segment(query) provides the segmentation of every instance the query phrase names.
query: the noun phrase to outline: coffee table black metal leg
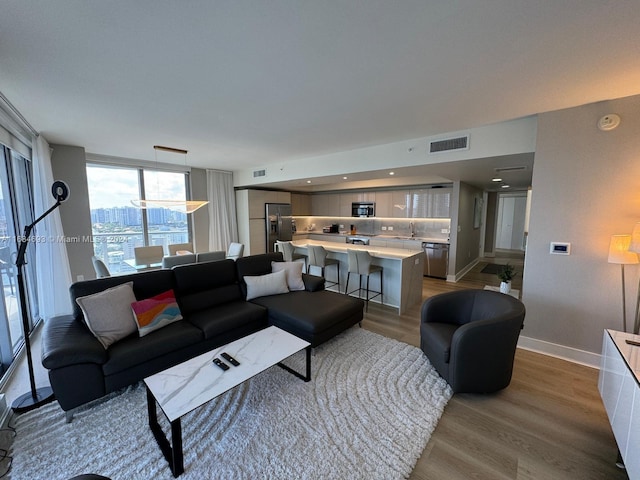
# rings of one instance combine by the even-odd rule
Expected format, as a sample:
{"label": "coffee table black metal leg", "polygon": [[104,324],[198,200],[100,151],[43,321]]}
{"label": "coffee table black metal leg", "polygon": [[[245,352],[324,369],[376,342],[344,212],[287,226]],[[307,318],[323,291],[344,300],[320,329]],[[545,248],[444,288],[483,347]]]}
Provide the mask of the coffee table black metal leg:
{"label": "coffee table black metal leg", "polygon": [[296,376],[296,377],[300,378],[306,382],[309,382],[311,379],[311,346],[305,347],[306,355],[306,373],[307,374],[303,375],[286,365],[282,363],[278,363],[277,365]]}
{"label": "coffee table black metal leg", "polygon": [[179,418],[171,423],[171,430],[172,444],[170,444],[158,422],[157,418],[156,401],[148,387],[147,389],[147,398],[149,421],[150,428],[163,454],[169,465],[174,477],[179,477],[184,471],[181,426],[181,422]]}

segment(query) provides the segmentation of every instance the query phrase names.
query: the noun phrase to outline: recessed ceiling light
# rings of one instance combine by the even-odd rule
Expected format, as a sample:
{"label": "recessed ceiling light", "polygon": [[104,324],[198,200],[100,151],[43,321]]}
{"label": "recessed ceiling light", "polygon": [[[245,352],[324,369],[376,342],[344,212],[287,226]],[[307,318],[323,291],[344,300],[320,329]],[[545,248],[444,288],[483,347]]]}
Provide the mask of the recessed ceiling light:
{"label": "recessed ceiling light", "polygon": [[502,186],[501,184],[501,188],[508,188],[511,186],[507,184],[503,184]]}
{"label": "recessed ceiling light", "polygon": [[390,174],[388,175],[393,175],[396,173],[392,171],[388,173]]}
{"label": "recessed ceiling light", "polygon": [[308,181],[305,183],[309,184],[313,182],[311,180],[306,180]]}
{"label": "recessed ceiling light", "polygon": [[498,182],[502,181],[502,178],[497,177],[493,177],[495,178],[492,178],[492,182]]}
{"label": "recessed ceiling light", "polygon": [[343,180],[347,180],[348,178],[349,177],[345,176],[344,175]]}

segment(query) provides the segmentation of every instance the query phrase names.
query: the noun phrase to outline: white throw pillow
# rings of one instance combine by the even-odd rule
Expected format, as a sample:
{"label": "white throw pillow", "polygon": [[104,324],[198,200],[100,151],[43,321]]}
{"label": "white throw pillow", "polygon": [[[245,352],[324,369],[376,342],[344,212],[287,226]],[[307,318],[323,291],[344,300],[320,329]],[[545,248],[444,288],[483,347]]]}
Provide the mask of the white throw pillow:
{"label": "white throw pillow", "polygon": [[272,272],[286,271],[286,280],[289,291],[295,291],[304,290],[305,286],[302,277],[302,270],[305,265],[301,262],[271,262],[272,268]]}
{"label": "white throw pillow", "polygon": [[133,282],[128,282],[95,294],[76,298],[76,302],[82,310],[87,327],[106,349],[115,342],[137,332],[137,325],[132,311],[131,304],[137,301],[132,288]]}
{"label": "white throw pillow", "polygon": [[244,276],[244,280],[247,286],[247,296],[246,300],[250,300],[258,297],[285,293],[289,292],[286,281],[286,273],[284,270],[279,272],[258,276]]}

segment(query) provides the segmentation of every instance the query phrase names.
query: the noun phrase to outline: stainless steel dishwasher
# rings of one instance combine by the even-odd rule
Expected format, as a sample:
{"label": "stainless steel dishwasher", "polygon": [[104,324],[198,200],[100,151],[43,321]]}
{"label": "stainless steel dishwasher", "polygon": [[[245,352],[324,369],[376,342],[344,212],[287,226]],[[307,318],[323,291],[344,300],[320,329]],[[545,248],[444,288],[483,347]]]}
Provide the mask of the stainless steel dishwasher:
{"label": "stainless steel dishwasher", "polygon": [[424,276],[427,276],[446,279],[447,275],[449,250],[449,244],[427,242],[423,242],[422,245],[426,257],[424,265]]}

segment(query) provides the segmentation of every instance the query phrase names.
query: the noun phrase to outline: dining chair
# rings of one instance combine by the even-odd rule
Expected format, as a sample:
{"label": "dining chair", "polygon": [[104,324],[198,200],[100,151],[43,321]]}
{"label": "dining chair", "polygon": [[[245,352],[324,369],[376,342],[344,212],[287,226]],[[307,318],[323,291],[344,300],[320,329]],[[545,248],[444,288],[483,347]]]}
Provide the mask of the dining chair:
{"label": "dining chair", "polygon": [[240,243],[232,242],[232,244],[231,242],[227,251],[226,258],[235,260],[243,256],[244,246],[244,245]]}
{"label": "dining chair", "polygon": [[174,256],[172,255],[177,255],[179,251],[183,251],[191,253],[195,253],[194,251],[193,244],[189,242],[189,243],[168,244],[169,253],[169,255]]}
{"label": "dining chair", "polygon": [[103,278],[111,276],[110,272],[108,268],[103,261],[95,256],[92,256],[92,262],[97,278]]}
{"label": "dining chair", "polygon": [[199,263],[224,260],[226,257],[226,251],[210,251],[208,252],[202,252],[196,254],[196,262]]}
{"label": "dining chair", "polygon": [[169,269],[177,265],[181,265],[185,264],[196,263],[196,254],[191,253],[191,254],[176,255],[164,256],[162,260],[162,269]]}
{"label": "dining chair", "polygon": [[145,247],[134,247],[134,253],[135,263],[138,265],[146,265],[158,263],[161,263],[164,255],[164,250],[162,246],[147,246]]}

